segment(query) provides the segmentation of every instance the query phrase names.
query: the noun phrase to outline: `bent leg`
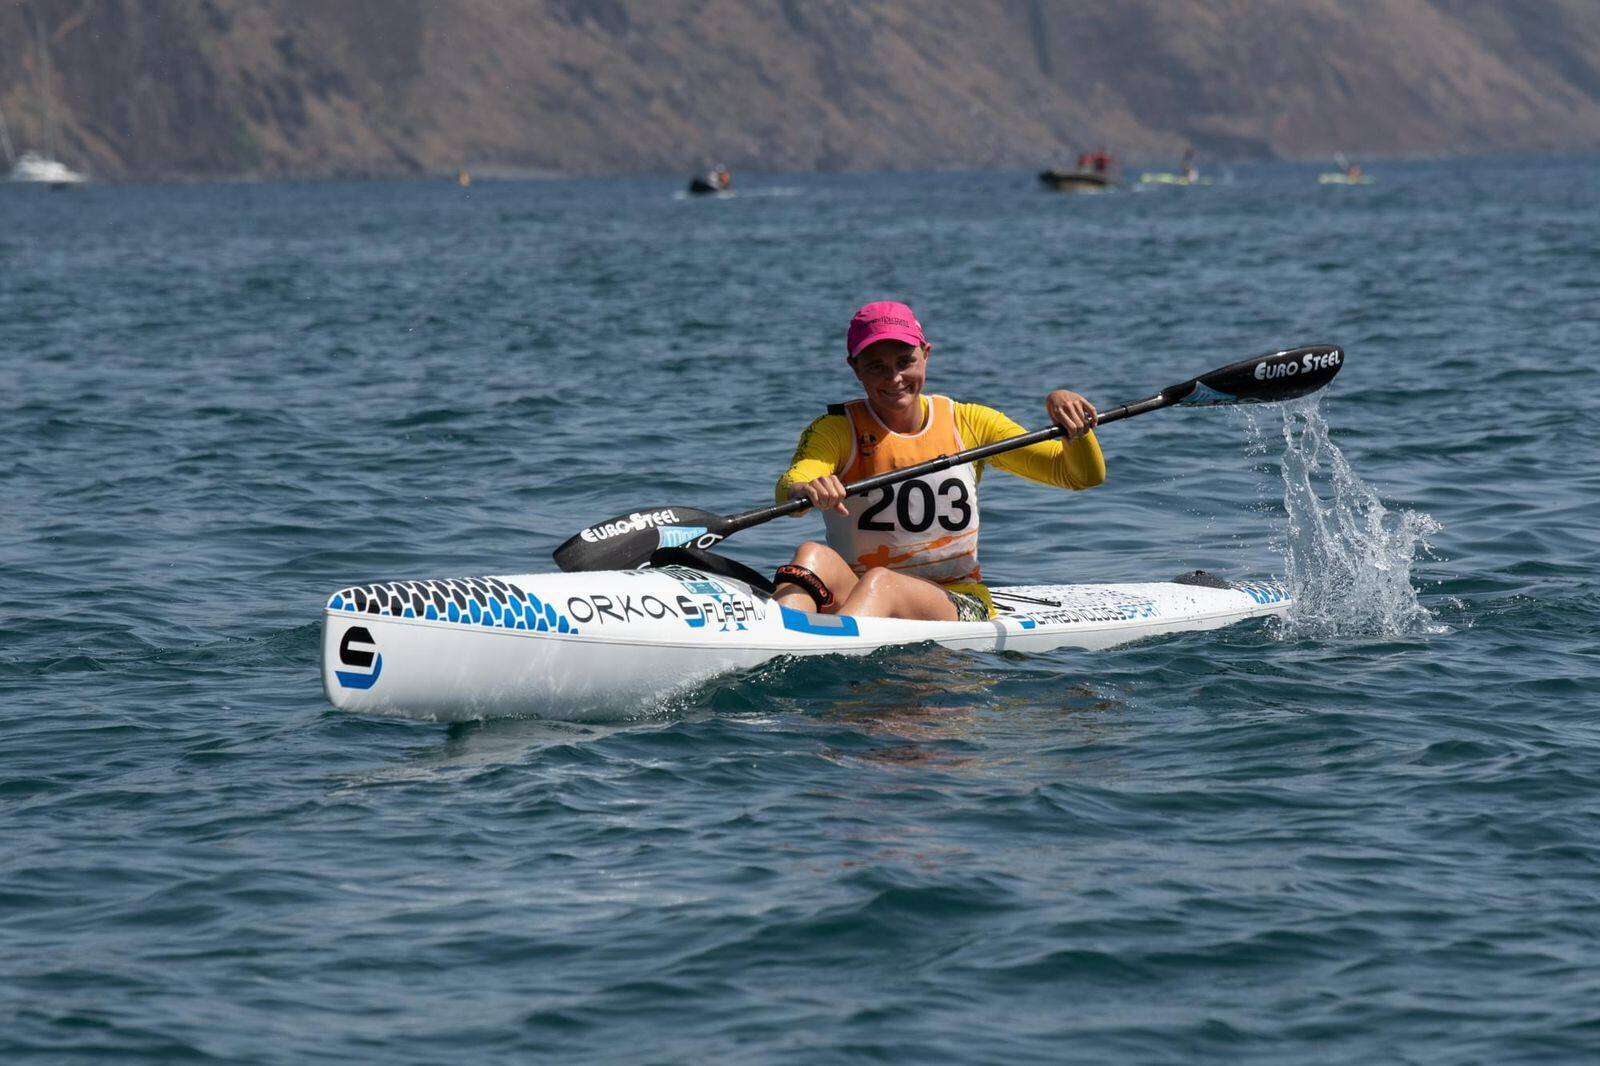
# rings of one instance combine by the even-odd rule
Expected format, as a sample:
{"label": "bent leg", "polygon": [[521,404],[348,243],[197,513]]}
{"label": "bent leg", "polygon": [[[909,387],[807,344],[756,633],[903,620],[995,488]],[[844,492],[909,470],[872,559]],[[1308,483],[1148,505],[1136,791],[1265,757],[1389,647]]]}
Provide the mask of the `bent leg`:
{"label": "bent leg", "polygon": [[881,568],[870,569],[857,582],[837,613],[855,616],[952,621],[958,620],[958,611],[943,588],[929,581]]}
{"label": "bent leg", "polygon": [[825,609],[820,609],[811,595],[801,587],[790,582],[779,583],[774,596],[775,601],[786,607],[811,612],[837,613],[857,584],[857,577],[841,555],[825,544],[810,541],[800,544],[794,555],[793,563],[808,568],[818,576],[834,595],[833,605]]}

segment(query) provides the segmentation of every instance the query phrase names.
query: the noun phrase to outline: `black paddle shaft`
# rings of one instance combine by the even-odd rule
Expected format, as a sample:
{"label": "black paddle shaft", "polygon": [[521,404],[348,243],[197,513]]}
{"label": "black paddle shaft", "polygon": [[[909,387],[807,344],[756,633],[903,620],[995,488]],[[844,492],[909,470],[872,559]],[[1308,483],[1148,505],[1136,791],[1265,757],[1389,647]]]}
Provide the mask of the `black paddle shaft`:
{"label": "black paddle shaft", "polygon": [[[1058,425],[1013,437],[872,477],[845,486],[846,495],[856,495],[1001,454],[1064,436],[1067,431]],[[799,497],[782,504],[728,516],[724,537],[770,520],[803,511],[811,506],[808,500]],[[1175,402],[1158,395],[1097,415],[1096,427],[1168,406]]]}
{"label": "black paddle shaft", "polygon": [[[1318,390],[1337,374],[1343,363],[1343,351],[1332,345],[1316,345],[1281,351],[1231,364],[1163,390],[1158,394],[1099,414],[1094,425],[1100,426],[1174,405],[1200,406],[1283,401]],[[855,495],[1064,436],[1067,430],[1054,426],[869,478],[846,486],[846,495]],[[795,499],[784,504],[728,516],[724,536],[810,507],[809,500]]]}
{"label": "black paddle shaft", "polygon": [[[703,550],[737,532],[811,507],[803,497],[778,505],[725,516],[684,507],[637,511],[588,528],[568,539],[554,552],[557,564],[566,571],[621,569],[642,565],[659,546],[692,543]],[[1237,362],[1167,388],[1154,396],[1098,414],[1096,427],[1171,406],[1203,406],[1271,402],[1294,399],[1322,388],[1341,370],[1343,350],[1331,345],[1315,345],[1279,351]],[[846,495],[855,495],[1063,436],[1065,429],[1054,426],[845,485]],[[681,539],[663,540],[663,532]]]}

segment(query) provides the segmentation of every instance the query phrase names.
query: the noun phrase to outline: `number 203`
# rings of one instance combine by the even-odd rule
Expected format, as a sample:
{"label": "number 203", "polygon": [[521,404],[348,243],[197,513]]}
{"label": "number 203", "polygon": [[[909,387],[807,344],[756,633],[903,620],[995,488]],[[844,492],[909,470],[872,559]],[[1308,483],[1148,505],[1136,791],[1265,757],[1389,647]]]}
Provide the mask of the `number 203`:
{"label": "number 203", "polygon": [[[881,494],[859,517],[858,529],[873,531],[889,531],[900,528],[913,532],[925,532],[936,520],[944,530],[955,532],[968,528],[974,515],[967,485],[962,479],[952,477],[940,484],[936,491],[927,481],[913,480],[875,490]],[[878,519],[892,505],[899,525]],[[913,497],[918,498],[920,506],[913,508]]]}

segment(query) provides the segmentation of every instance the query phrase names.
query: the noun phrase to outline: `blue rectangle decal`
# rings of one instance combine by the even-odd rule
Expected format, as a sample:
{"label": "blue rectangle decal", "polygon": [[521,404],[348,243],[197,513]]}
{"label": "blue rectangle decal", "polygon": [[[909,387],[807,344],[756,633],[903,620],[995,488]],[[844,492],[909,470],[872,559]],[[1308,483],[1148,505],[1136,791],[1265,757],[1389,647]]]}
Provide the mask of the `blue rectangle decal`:
{"label": "blue rectangle decal", "polygon": [[810,613],[786,607],[781,607],[783,625],[787,630],[821,636],[859,637],[858,621],[853,617]]}

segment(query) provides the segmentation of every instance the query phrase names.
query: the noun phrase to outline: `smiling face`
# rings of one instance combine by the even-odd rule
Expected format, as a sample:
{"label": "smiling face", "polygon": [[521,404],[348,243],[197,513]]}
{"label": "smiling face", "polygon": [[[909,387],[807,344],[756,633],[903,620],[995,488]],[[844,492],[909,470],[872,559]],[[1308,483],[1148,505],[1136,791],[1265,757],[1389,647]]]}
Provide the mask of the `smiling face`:
{"label": "smiling face", "polygon": [[921,424],[922,412],[920,398],[924,385],[931,346],[917,346],[896,340],[885,340],[871,344],[849,361],[865,392],[868,400],[887,426],[900,432],[913,432]]}

